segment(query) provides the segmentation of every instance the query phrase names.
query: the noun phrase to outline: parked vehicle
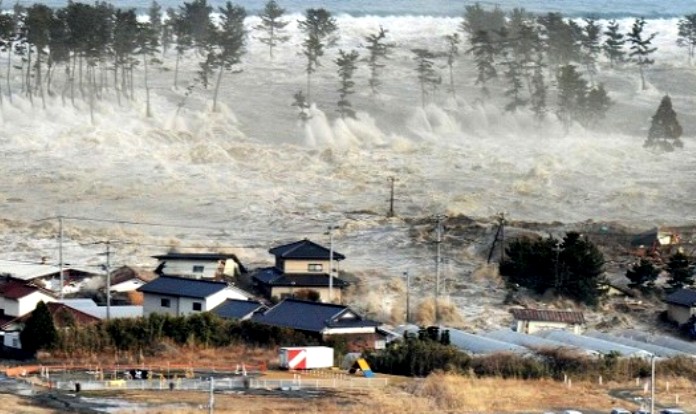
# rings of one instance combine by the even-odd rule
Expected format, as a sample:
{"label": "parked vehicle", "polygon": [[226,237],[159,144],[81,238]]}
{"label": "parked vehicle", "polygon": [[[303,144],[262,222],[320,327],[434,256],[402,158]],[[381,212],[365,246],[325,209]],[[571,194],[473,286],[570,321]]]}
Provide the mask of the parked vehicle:
{"label": "parked vehicle", "polygon": [[678,408],[666,408],[668,409],[664,409],[659,412],[661,414],[685,414],[683,410]]}
{"label": "parked vehicle", "polygon": [[567,410],[563,411],[563,414],[582,414],[582,412],[575,410]]}
{"label": "parked vehicle", "polygon": [[299,370],[329,368],[333,367],[334,363],[334,349],[329,347],[317,346],[308,346],[304,347],[286,347],[280,348],[279,356],[281,369]]}
{"label": "parked vehicle", "polygon": [[631,414],[631,412],[629,410],[621,408],[613,408],[610,414]]}

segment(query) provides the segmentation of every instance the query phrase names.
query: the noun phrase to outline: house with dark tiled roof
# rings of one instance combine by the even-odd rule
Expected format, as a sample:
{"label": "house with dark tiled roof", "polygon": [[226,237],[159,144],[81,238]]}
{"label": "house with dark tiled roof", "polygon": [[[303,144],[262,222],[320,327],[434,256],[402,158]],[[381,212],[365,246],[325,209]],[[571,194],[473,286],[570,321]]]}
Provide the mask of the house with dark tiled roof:
{"label": "house with dark tiled roof", "polygon": [[668,319],[680,325],[684,324],[689,321],[692,315],[696,314],[696,290],[686,289],[679,289],[667,296],[665,299],[667,306],[667,315]]}
{"label": "house with dark tiled roof", "polygon": [[219,253],[191,253],[169,252],[168,254],[152,256],[159,261],[156,271],[159,275],[172,276],[177,276],[197,279],[220,280],[238,277],[241,274],[247,271],[235,254]]}
{"label": "house with dark tiled roof", "polygon": [[[345,256],[309,240],[305,239],[299,241],[275,247],[268,251],[275,256],[275,266],[259,269],[252,278],[254,284],[266,297],[279,299],[298,296],[307,297],[308,292],[313,292],[321,302],[341,302],[343,289],[348,286],[347,282],[335,276],[338,272],[341,261],[345,260]],[[330,269],[333,264],[334,278],[330,277]]]}
{"label": "house with dark tiled roof", "polygon": [[46,302],[51,302],[57,300],[47,291],[26,283],[14,280],[10,280],[0,285],[0,316],[13,317],[20,317],[31,312],[35,309],[37,304],[41,301]]}
{"label": "house with dark tiled roof", "polygon": [[516,331],[521,333],[530,334],[545,330],[557,330],[559,329],[571,331],[579,335],[584,330],[585,324],[584,316],[582,312],[557,310],[537,309],[524,309],[516,308],[510,310],[515,320]]}
{"label": "house with dark tiled roof", "polygon": [[222,318],[238,320],[246,320],[252,318],[252,316],[260,312],[267,310],[267,307],[259,302],[254,300],[227,299],[227,300],[213,309],[212,312]]}
{"label": "house with dark tiled roof", "polygon": [[292,298],[287,298],[264,312],[255,314],[252,320],[256,323],[273,326],[292,329],[324,340],[339,337],[345,340],[350,352],[357,352],[367,349],[382,349],[385,344],[385,336],[378,328],[380,323],[366,319],[350,308],[342,305],[301,300]]}
{"label": "house with dark tiled roof", "polygon": [[165,276],[160,277],[142,286],[136,290],[143,293],[143,315],[147,316],[152,313],[164,313],[177,316],[200,312],[210,311],[218,306],[228,299],[248,300],[252,295],[238,288],[221,281],[203,280]]}

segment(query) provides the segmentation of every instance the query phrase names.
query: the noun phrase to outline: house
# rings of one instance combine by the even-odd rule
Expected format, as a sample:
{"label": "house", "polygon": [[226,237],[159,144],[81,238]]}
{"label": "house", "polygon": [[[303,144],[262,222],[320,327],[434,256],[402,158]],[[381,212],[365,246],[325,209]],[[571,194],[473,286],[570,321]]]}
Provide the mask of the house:
{"label": "house", "polygon": [[666,297],[665,301],[667,305],[667,318],[672,321],[680,325],[685,324],[696,312],[696,290],[686,289],[679,289]]}
{"label": "house", "polygon": [[217,280],[237,277],[241,274],[247,272],[235,254],[212,253],[188,253],[170,252],[164,255],[152,256],[160,262],[154,272],[160,275],[171,276],[178,276],[196,279]]}
{"label": "house", "polygon": [[244,291],[233,286],[229,286],[226,282],[165,276],[160,277],[136,289],[144,294],[143,305],[143,315],[147,316],[152,313],[165,313],[176,316],[186,315],[193,313],[209,311],[215,308],[228,299],[248,300],[252,296]]}
{"label": "house", "polygon": [[249,300],[228,299],[221,304],[213,309],[212,312],[222,318],[240,320],[247,320],[253,317],[254,314],[267,310],[267,307],[257,301]]}
{"label": "house", "polygon": [[[55,265],[48,264],[43,262],[39,263],[21,262],[9,260],[0,260],[0,275],[7,280],[14,280],[27,283],[30,282],[33,284],[55,292],[59,292],[60,276],[60,267]],[[86,279],[96,276],[102,276],[92,270],[79,269],[68,266],[63,267],[63,293],[69,294],[78,291],[77,284]]]}
{"label": "house", "polygon": [[14,280],[10,280],[0,285],[0,316],[10,317],[14,318],[23,316],[33,311],[39,302],[51,302],[57,300],[49,292],[32,285]]}
{"label": "house", "polygon": [[157,274],[152,271],[147,270],[130,266],[123,266],[111,272],[111,283],[110,288],[111,292],[122,293],[135,291],[140,287],[157,278]]}
{"label": "house", "polygon": [[584,329],[585,323],[583,312],[554,310],[534,309],[516,309],[510,310],[515,320],[516,331],[521,333],[530,334],[541,331],[558,329],[571,331],[576,334],[580,334]]}
{"label": "house", "polygon": [[107,315],[109,319],[128,318],[135,318],[143,316],[143,307],[141,306],[120,305],[104,306],[97,305],[92,299],[86,298],[77,298],[73,299],[65,299],[58,302],[54,305],[50,303],[49,308],[51,310],[51,305],[55,306],[62,305],[62,307],[71,309],[101,320],[107,319]]}
{"label": "house", "polygon": [[325,340],[337,337],[345,340],[349,352],[359,352],[363,350],[385,348],[385,336],[378,328],[380,323],[365,319],[347,306],[327,303],[321,303],[291,298],[287,298],[264,312],[255,315],[252,320],[257,323],[295,330]]}
{"label": "house", "polygon": [[268,298],[277,298],[281,299],[294,296],[301,292],[315,292],[317,299],[323,302],[341,302],[343,289],[348,286],[347,282],[337,277],[330,278],[330,268],[333,261],[334,274],[338,273],[339,263],[346,258],[343,254],[331,250],[307,239],[275,247],[268,251],[275,256],[275,266],[261,269],[252,278],[253,284]]}
{"label": "house", "polygon": [[677,232],[670,229],[665,229],[658,227],[656,227],[648,231],[635,236],[631,241],[631,246],[635,253],[641,256],[654,254],[662,248],[669,247],[680,243],[680,236]]}

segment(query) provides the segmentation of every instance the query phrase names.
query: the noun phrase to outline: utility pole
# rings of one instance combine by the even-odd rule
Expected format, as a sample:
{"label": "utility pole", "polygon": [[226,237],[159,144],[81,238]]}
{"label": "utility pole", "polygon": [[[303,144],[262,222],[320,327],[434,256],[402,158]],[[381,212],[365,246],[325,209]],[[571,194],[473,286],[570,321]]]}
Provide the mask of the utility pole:
{"label": "utility pole", "polygon": [[64,273],[63,250],[63,217],[59,215],[59,295],[61,302],[64,298],[63,288],[64,282]]}
{"label": "utility pole", "polygon": [[505,227],[506,221],[504,212],[499,213],[499,224],[501,240],[500,253],[500,263],[503,263],[504,259],[505,247]]}
{"label": "utility pole", "polygon": [[393,217],[395,216],[394,209],[394,193],[395,183],[396,179],[392,176],[393,177],[389,177],[390,185],[390,191],[389,206],[388,217]]}
{"label": "utility pole", "polygon": [[439,324],[439,302],[438,304],[440,293],[440,275],[441,253],[442,234],[443,232],[442,223],[446,216],[441,214],[435,215],[436,223],[436,232],[437,236],[436,243],[436,272],[435,295],[435,322]]}
{"label": "utility pole", "polygon": [[406,279],[407,288],[406,297],[406,324],[410,323],[411,318],[410,317],[410,298],[411,284],[411,280],[410,275],[408,271],[404,271],[404,275]]}
{"label": "utility pole", "polygon": [[655,410],[655,356],[653,353],[651,356],[651,397],[650,410],[650,414],[654,414],[655,413],[654,408]]}
{"label": "utility pole", "polygon": [[333,303],[333,288],[334,266],[334,252],[333,245],[334,241],[333,230],[338,229],[338,226],[333,225],[329,225],[328,228],[327,233],[330,237],[330,242],[329,267],[329,303]]}
{"label": "utility pole", "polygon": [[213,414],[214,410],[214,378],[210,376],[210,380],[209,401],[208,406],[209,408],[209,414]]}
{"label": "utility pole", "polygon": [[111,286],[110,263],[111,250],[110,247],[110,241],[108,240],[104,242],[98,242],[94,244],[106,244],[106,252],[99,255],[106,255],[106,260],[104,268],[105,269],[106,287],[106,306],[107,310],[106,315],[106,319],[110,321],[111,311],[110,313],[111,301],[111,294],[110,290]]}

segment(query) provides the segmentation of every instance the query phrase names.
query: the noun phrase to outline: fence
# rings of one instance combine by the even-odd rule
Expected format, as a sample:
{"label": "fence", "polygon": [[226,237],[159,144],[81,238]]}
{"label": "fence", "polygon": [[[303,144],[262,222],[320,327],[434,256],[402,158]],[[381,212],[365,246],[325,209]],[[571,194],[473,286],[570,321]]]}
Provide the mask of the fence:
{"label": "fence", "polygon": [[[294,379],[275,379],[271,380],[247,377],[217,378],[213,379],[213,388],[217,391],[248,389],[282,390],[286,391],[328,389],[334,388],[349,389],[358,389],[382,387],[388,385],[388,378],[315,378],[305,379],[298,376]],[[51,388],[74,391],[103,390],[172,390],[209,391],[211,386],[210,380],[201,378],[197,379],[178,378],[178,379],[125,380],[123,379],[99,381],[95,380],[75,381],[51,381],[44,384]]]}

